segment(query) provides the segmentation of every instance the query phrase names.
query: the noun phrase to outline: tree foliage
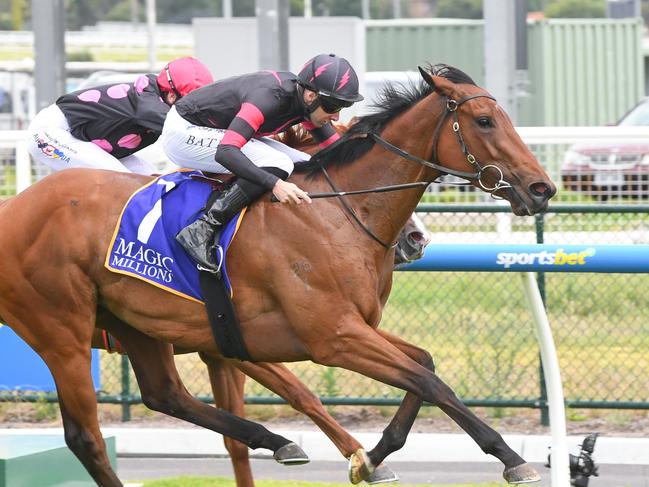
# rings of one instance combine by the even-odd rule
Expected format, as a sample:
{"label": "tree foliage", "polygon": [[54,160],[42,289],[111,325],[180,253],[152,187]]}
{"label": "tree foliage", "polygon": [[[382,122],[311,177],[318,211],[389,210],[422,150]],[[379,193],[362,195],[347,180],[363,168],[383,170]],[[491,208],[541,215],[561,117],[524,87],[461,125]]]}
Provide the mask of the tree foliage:
{"label": "tree foliage", "polygon": [[606,17],[606,0],[550,0],[547,4],[544,11],[546,16],[550,18],[554,17],[565,18],[595,18]]}
{"label": "tree foliage", "polygon": [[452,18],[477,19],[483,18],[483,9],[482,0],[439,0],[438,4],[437,13],[437,17]]}
{"label": "tree foliage", "polygon": [[[132,1],[136,2],[139,22],[145,22],[146,0],[65,0],[67,30],[79,30],[84,26],[93,25],[102,20],[130,21],[132,13]],[[159,23],[190,23],[193,17],[222,16],[223,0],[156,0],[156,15]],[[606,16],[606,0],[528,0],[528,11],[543,10],[547,17],[590,18]],[[479,19],[483,17],[483,0],[426,0],[436,16],[441,17]],[[29,28],[31,13],[31,0],[0,0],[0,28],[8,30],[19,28]],[[362,0],[312,0],[312,12],[314,16],[362,16]],[[370,0],[370,17],[374,19],[393,18],[393,0]],[[255,0],[231,0],[234,17],[255,15]],[[304,15],[304,0],[290,0],[290,15],[299,16]],[[401,16],[406,17],[411,15],[410,9],[411,1],[401,0]],[[641,0],[642,15],[649,24],[649,0]]]}

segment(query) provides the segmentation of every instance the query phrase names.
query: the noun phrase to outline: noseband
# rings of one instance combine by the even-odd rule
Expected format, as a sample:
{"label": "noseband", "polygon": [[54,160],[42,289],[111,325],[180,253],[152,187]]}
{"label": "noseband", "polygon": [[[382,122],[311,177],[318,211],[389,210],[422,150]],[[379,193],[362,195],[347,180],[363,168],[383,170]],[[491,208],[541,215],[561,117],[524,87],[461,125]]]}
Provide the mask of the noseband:
{"label": "noseband", "polygon": [[[504,178],[502,170],[494,164],[482,165],[469,150],[462,135],[458,115],[458,108],[467,101],[482,97],[497,101],[494,97],[486,93],[479,93],[456,100],[445,96],[446,111],[439,119],[434,130],[432,156],[430,161],[411,154],[388,142],[375,132],[365,134],[386,149],[402,157],[438,171],[442,173],[459,177],[471,181],[475,180],[484,191],[490,193],[493,198],[502,199],[493,194],[499,190],[513,187]],[[468,172],[451,169],[441,165],[437,153],[437,149],[443,125],[449,116],[453,117],[452,129],[455,134],[466,160],[476,172]],[[356,222],[370,237],[388,250],[396,247],[398,241],[392,244],[386,244],[363,223],[352,208],[347,203],[344,198],[345,192],[340,192],[324,167],[321,167],[325,177],[345,208],[351,215]],[[483,172],[488,168],[492,168],[499,173],[498,181],[491,187],[486,186],[482,179]],[[386,191],[412,188],[419,186],[428,186],[432,181],[404,184],[378,188],[381,192]],[[353,191],[354,194],[370,193],[377,190],[369,190]]]}

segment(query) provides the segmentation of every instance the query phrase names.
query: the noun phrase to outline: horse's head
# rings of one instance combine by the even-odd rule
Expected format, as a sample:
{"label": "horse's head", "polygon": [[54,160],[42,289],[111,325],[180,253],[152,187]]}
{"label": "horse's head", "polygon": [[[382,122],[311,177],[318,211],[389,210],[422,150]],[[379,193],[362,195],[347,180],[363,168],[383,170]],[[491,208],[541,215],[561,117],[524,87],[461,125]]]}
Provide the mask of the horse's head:
{"label": "horse's head", "polygon": [[452,170],[464,172],[478,172],[478,177],[472,179],[472,185],[509,201],[513,212],[517,215],[530,215],[546,210],[549,200],[556,192],[556,187],[515,130],[508,115],[485,90],[475,85],[462,71],[455,70],[465,78],[456,79],[439,71],[455,69],[444,65],[433,66],[432,73],[419,67],[423,78],[443,100],[444,120],[437,128],[433,143],[433,161]]}

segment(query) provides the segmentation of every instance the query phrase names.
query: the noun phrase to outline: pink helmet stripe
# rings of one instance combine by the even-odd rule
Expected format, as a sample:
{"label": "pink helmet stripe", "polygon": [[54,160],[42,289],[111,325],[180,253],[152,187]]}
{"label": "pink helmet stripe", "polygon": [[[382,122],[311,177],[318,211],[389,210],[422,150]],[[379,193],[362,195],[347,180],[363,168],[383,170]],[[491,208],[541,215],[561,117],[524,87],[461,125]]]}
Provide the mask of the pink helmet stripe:
{"label": "pink helmet stripe", "polygon": [[322,65],[315,69],[314,76],[314,78],[317,77],[327,70],[328,68],[332,63],[333,62],[329,62],[329,63],[322,64]]}
{"label": "pink helmet stripe", "polygon": [[337,87],[336,86],[336,91],[338,91],[343,87],[346,85],[350,78],[349,74],[350,72],[350,68],[348,68],[345,72],[341,78],[339,83]]}

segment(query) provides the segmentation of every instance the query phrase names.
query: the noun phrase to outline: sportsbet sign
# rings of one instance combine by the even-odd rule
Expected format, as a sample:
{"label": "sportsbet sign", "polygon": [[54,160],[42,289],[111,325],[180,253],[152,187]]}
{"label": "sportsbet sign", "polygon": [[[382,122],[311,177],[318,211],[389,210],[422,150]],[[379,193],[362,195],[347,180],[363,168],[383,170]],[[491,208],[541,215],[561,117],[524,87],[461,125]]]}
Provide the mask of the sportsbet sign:
{"label": "sportsbet sign", "polygon": [[509,269],[513,265],[517,264],[522,265],[557,266],[565,265],[572,266],[584,266],[587,262],[587,258],[596,255],[596,248],[590,247],[578,252],[568,252],[562,248],[558,248],[555,252],[544,250],[537,252],[501,252],[497,254],[496,261],[496,265],[502,265],[505,269]]}
{"label": "sportsbet sign", "polygon": [[432,244],[427,247],[423,258],[405,266],[400,270],[411,271],[482,271],[535,272],[605,272],[628,273],[649,272],[649,245],[564,245],[542,244],[517,244],[513,245],[495,244]]}

